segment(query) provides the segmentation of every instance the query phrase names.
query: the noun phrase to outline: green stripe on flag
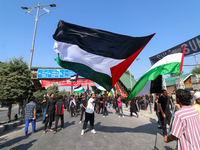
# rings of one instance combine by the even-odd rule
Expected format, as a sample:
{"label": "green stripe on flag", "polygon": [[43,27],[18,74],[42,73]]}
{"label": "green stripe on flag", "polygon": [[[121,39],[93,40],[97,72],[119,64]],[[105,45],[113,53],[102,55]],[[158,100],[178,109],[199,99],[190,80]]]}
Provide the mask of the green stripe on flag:
{"label": "green stripe on flag", "polygon": [[109,75],[105,74],[95,71],[89,67],[80,63],[76,63],[67,61],[63,61],[59,58],[59,54],[58,57],[55,59],[60,66],[67,69],[72,70],[78,74],[97,83],[103,87],[107,90],[110,91],[112,87],[112,79]]}
{"label": "green stripe on flag", "polygon": [[155,80],[156,79],[158,75],[164,75],[174,73],[180,73],[180,69],[181,63],[179,62],[174,62],[166,64],[165,64],[154,68],[145,73],[137,82],[134,86],[128,97],[124,100],[127,101],[127,102],[131,100],[141,91],[148,81],[153,80]]}

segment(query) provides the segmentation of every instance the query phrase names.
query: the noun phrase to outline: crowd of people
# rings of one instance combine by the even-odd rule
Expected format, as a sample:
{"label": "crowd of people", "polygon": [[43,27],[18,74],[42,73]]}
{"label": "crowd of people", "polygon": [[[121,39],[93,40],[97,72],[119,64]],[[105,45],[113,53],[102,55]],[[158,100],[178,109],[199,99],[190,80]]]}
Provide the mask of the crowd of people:
{"label": "crowd of people", "polygon": [[[200,92],[192,90],[188,91],[180,89],[176,91],[174,91],[169,97],[169,93],[165,90],[161,93],[153,95],[151,94],[136,97],[129,101],[130,107],[130,117],[132,117],[134,112],[137,117],[139,117],[138,112],[142,109],[146,112],[148,105],[150,108],[150,112],[151,114],[152,105],[154,101],[154,110],[156,113],[158,119],[159,127],[162,129],[165,142],[177,141],[177,149],[200,149]],[[64,127],[64,109],[66,109],[71,117],[77,117],[77,114],[80,113],[80,119],[79,124],[83,124],[81,135],[83,135],[89,120],[90,124],[91,132],[95,134],[96,132],[94,128],[94,110],[98,113],[103,115],[103,117],[108,117],[108,112],[107,107],[112,106],[119,118],[120,117],[124,117],[123,111],[123,107],[122,103],[125,102],[123,97],[119,95],[106,96],[105,94],[96,96],[95,94],[87,95],[82,94],[78,96],[71,95],[63,98],[63,96],[59,96],[59,101],[54,100],[54,94],[52,93],[47,99],[47,95],[44,95],[42,101],[41,101],[43,117],[42,123],[44,124],[44,128],[43,132],[45,135],[48,125],[48,131],[52,132],[57,133],[57,126],[59,118],[61,119],[61,129],[65,128]],[[25,108],[25,136],[28,132],[28,126],[31,121],[32,125],[32,132],[35,132],[36,106],[34,102],[35,98],[31,96],[30,101]],[[167,128],[167,124],[172,128],[170,135],[168,135]],[[52,129],[52,123],[55,119],[55,126],[53,131]],[[172,117],[172,109],[175,113]],[[173,124],[170,126],[170,123],[173,119]],[[85,113],[85,118],[83,122],[83,120]]]}
{"label": "crowd of people", "polygon": [[[112,106],[113,109],[115,109],[115,113],[120,117],[124,117],[123,110],[122,106],[123,107],[122,103],[125,103],[124,99],[121,95],[116,95],[106,96],[106,94],[100,95],[91,94],[91,95],[84,94],[80,94],[79,96],[70,95],[63,98],[63,96],[59,95],[59,101],[55,101],[54,95],[53,93],[49,95],[44,94],[42,99],[41,102],[43,118],[42,119],[42,123],[44,124],[44,128],[43,132],[44,134],[48,131],[52,132],[57,133],[57,126],[59,118],[61,119],[61,129],[65,128],[64,127],[64,111],[66,110],[72,119],[72,117],[77,117],[78,113],[80,113],[80,119],[79,124],[83,124],[83,130],[81,131],[81,135],[83,135],[88,121],[90,122],[90,126],[92,130],[92,133],[97,133],[94,129],[94,111],[97,111],[98,114],[102,114],[102,117],[108,117],[109,114],[107,108]],[[25,127],[25,136],[27,135],[28,131],[28,126],[31,121],[32,125],[32,130],[33,134],[35,132],[36,114],[36,104],[34,103],[35,99],[36,98],[32,96],[29,100],[29,103],[26,105],[25,110],[25,118],[26,122]],[[138,118],[138,116],[139,108],[137,104],[137,100],[133,99],[130,103],[130,117],[132,117],[134,112]],[[55,126],[53,131],[52,129],[52,122],[54,122],[55,120]],[[84,116],[85,116],[85,120],[83,121]]]}

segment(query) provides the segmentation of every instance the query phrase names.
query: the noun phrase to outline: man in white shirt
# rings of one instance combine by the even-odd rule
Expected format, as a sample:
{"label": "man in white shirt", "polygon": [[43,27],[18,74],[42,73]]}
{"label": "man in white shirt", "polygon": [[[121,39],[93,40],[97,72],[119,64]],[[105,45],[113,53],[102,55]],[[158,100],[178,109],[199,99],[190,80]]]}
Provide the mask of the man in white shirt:
{"label": "man in white shirt", "polygon": [[95,94],[93,93],[91,97],[88,101],[87,107],[85,113],[85,120],[83,126],[83,128],[81,132],[81,135],[83,135],[85,130],[87,126],[88,121],[90,121],[90,127],[92,130],[91,132],[95,134],[96,132],[94,129],[94,108],[96,99],[93,98],[95,98]]}

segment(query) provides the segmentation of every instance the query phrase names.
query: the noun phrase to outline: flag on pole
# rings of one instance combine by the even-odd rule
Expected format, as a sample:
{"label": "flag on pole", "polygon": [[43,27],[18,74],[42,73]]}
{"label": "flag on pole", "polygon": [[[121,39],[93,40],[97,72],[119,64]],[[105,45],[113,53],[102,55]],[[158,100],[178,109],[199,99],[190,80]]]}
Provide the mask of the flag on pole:
{"label": "flag on pole", "polygon": [[148,81],[154,80],[156,79],[158,75],[164,75],[174,73],[182,73],[182,69],[184,56],[185,50],[185,46],[184,46],[182,54],[181,52],[168,55],[163,58],[156,63],[140,78],[134,86],[128,97],[125,99],[127,102],[134,98],[143,88],[147,83],[148,85]]}
{"label": "flag on pole", "polygon": [[101,30],[89,28],[84,27],[68,23],[61,20],[58,24],[57,28],[53,36],[54,39],[56,40],[54,46],[54,50],[59,56],[55,59],[61,67],[75,71],[78,74],[97,83],[103,87],[110,92],[111,89],[139,54],[155,34],[147,36],[141,37],[132,37],[113,33]]}
{"label": "flag on pole", "polygon": [[70,81],[75,81],[76,82],[78,78],[78,75],[72,75],[70,79]]}
{"label": "flag on pole", "polygon": [[80,84],[79,86],[74,88],[74,93],[80,93],[84,92],[84,90],[82,86]]}

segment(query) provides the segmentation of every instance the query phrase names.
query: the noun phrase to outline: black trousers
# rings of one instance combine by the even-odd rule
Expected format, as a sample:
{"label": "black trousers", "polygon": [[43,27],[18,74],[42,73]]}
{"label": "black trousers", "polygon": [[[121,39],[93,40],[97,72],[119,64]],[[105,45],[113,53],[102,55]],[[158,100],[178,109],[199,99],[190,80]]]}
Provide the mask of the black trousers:
{"label": "black trousers", "polygon": [[85,120],[83,125],[83,129],[86,129],[88,121],[90,121],[90,129],[94,129],[94,111],[92,114],[85,112]]}
{"label": "black trousers", "polygon": [[82,106],[81,110],[81,114],[80,121],[82,121],[83,117],[84,112],[85,114],[85,110]]}
{"label": "black trousers", "polygon": [[75,106],[70,108],[71,113],[71,117],[73,117],[75,114]]}
{"label": "black trousers", "polygon": [[103,113],[104,117],[106,115],[108,115],[107,107],[104,107],[103,109]]}
{"label": "black trousers", "polygon": [[170,124],[171,116],[172,115],[168,114],[169,115],[165,114],[166,116],[166,118],[163,118],[161,113],[159,113],[160,119],[162,126],[163,131],[163,135],[167,135],[167,130],[166,125],[168,124],[169,125]]}
{"label": "black trousers", "polygon": [[57,131],[57,127],[59,118],[61,118],[61,128],[64,128],[64,116],[62,115],[56,115],[55,118],[55,126],[54,131]]}
{"label": "black trousers", "polygon": [[44,130],[46,130],[48,122],[49,124],[49,129],[51,129],[52,123],[53,122],[48,120],[50,120],[49,117],[46,117],[45,121]]}
{"label": "black trousers", "polygon": [[102,113],[103,111],[103,103],[99,109],[98,113]]}

